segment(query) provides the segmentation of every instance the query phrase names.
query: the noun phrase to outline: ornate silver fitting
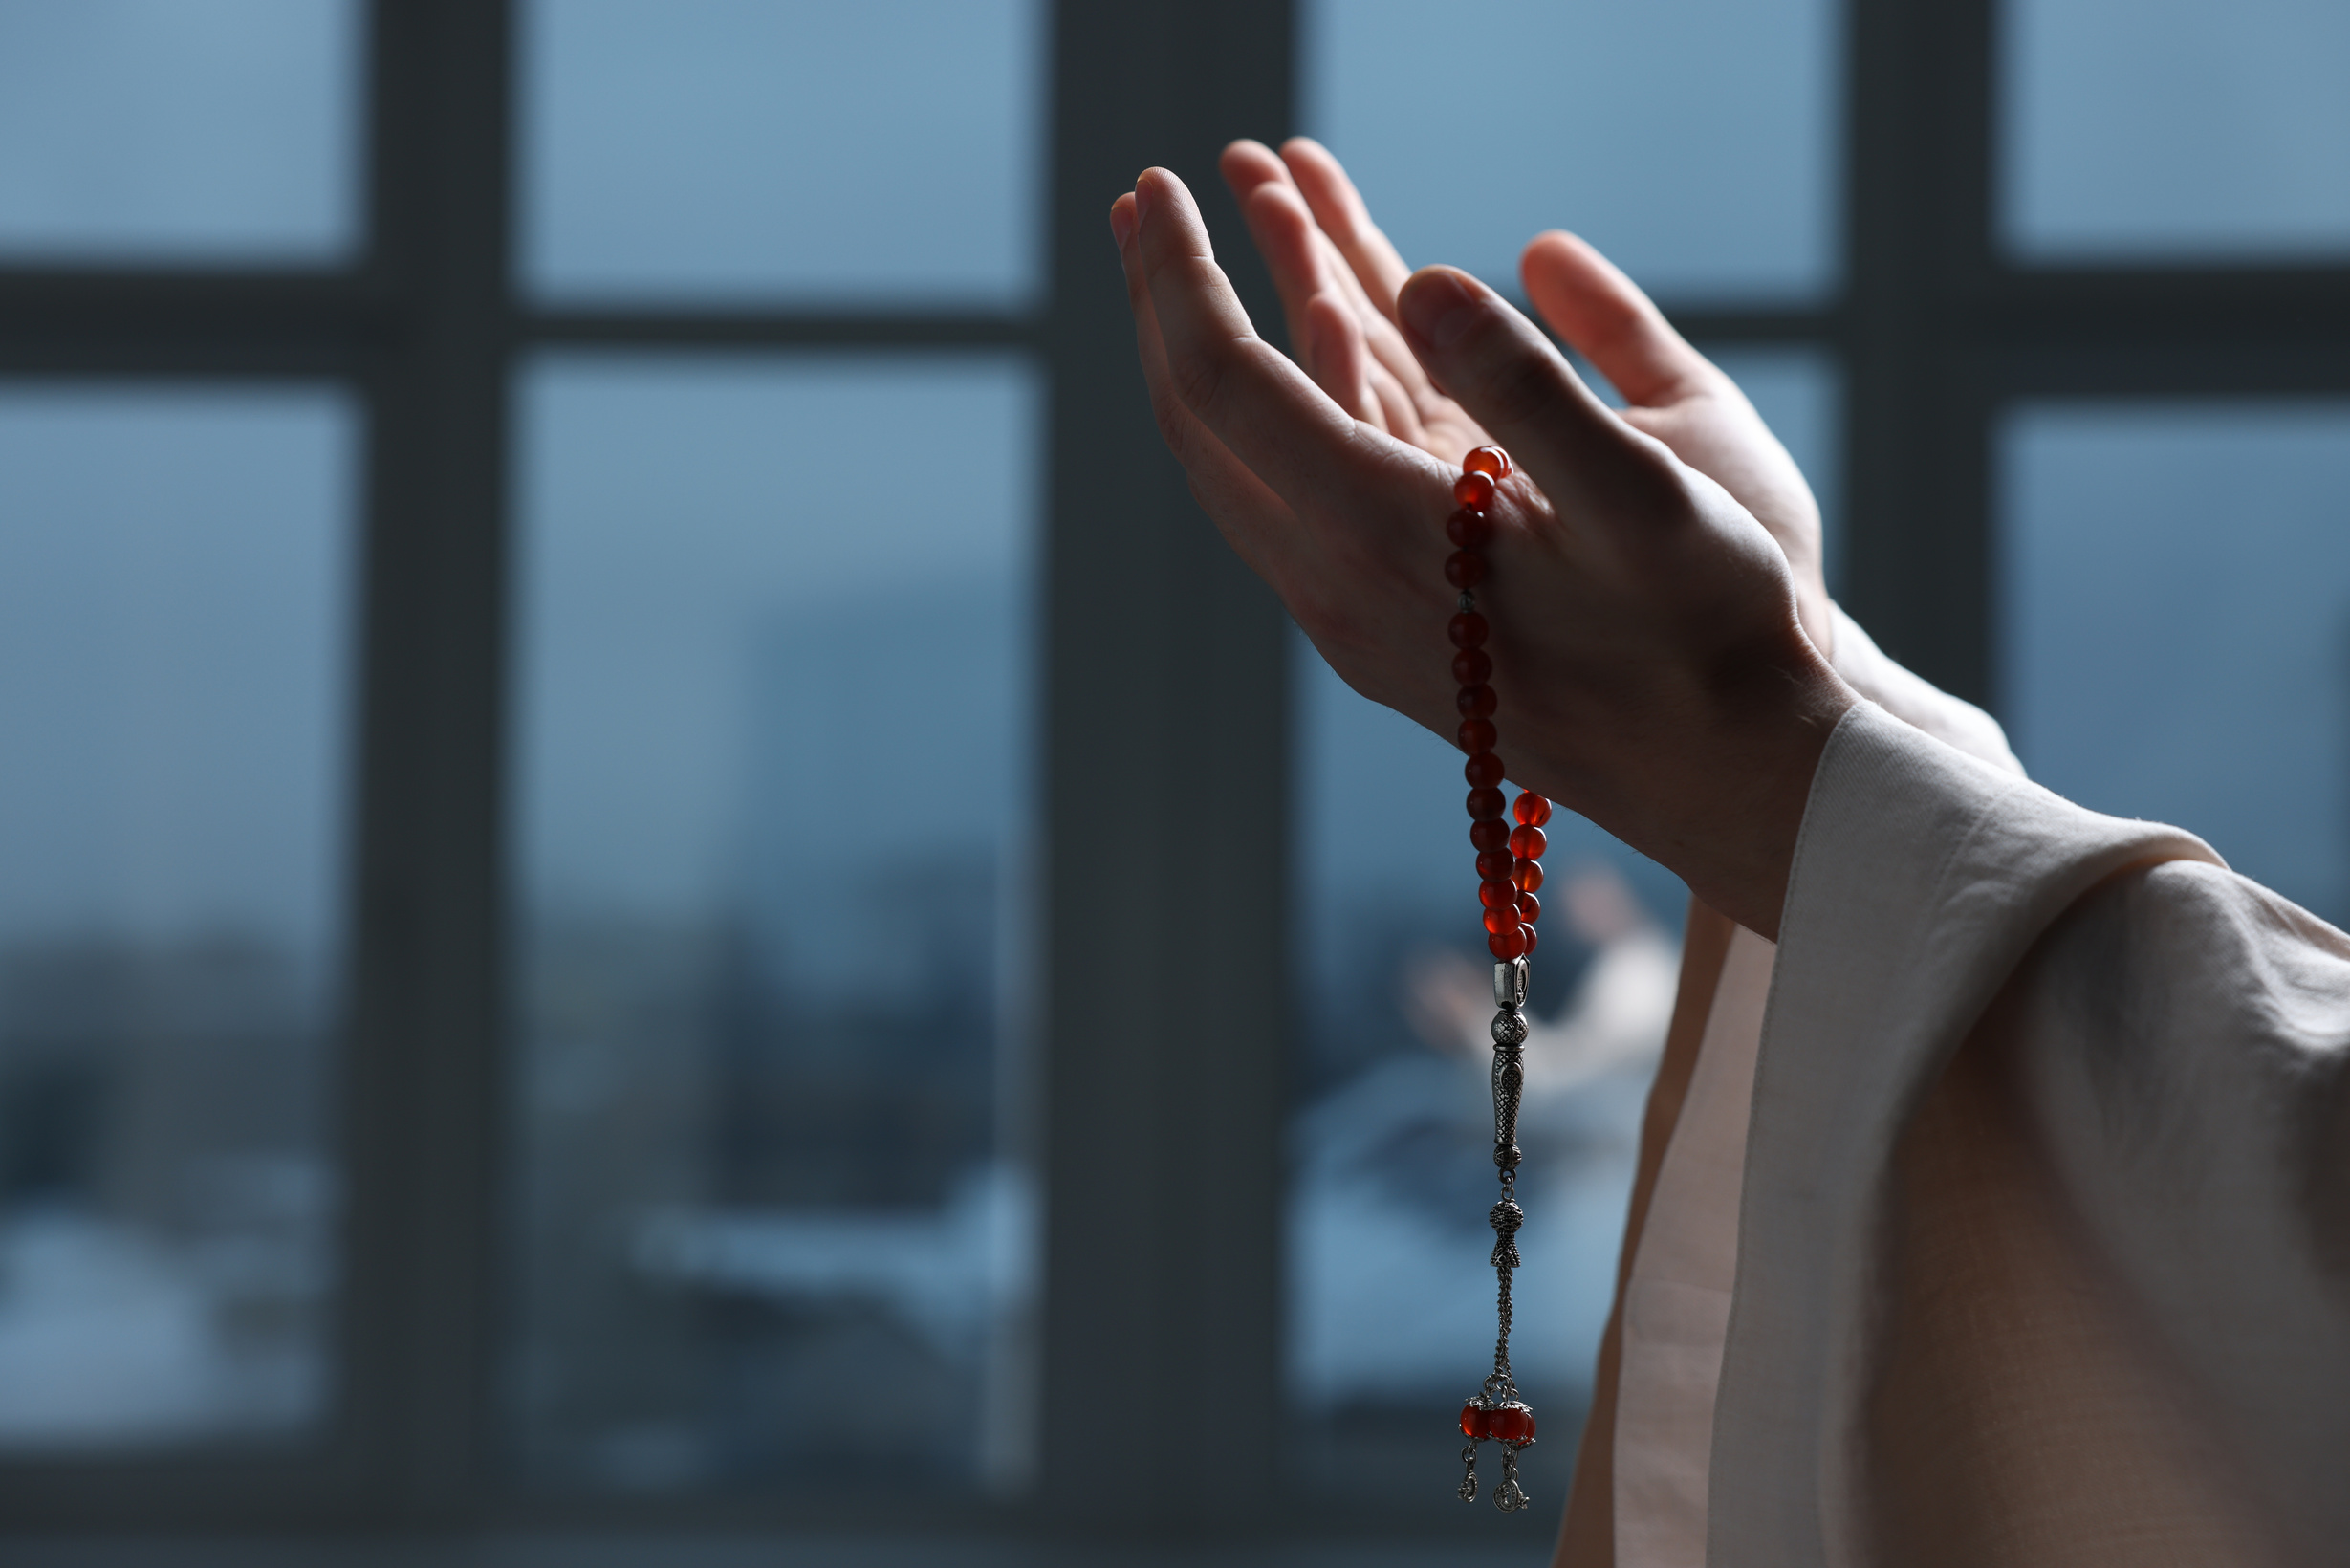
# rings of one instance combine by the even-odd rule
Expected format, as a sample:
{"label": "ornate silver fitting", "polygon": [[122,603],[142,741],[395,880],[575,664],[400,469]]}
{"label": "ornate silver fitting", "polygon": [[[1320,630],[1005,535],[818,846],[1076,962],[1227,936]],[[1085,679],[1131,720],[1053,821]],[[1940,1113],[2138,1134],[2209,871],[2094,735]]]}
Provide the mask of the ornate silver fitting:
{"label": "ornate silver fitting", "polygon": [[1496,1490],[1494,1500],[1496,1508],[1505,1513],[1512,1513],[1528,1507],[1531,1501],[1517,1479],[1516,1448],[1509,1445],[1503,1445],[1503,1481]]}
{"label": "ornate silver fitting", "polygon": [[1499,962],[1493,966],[1493,990],[1496,1008],[1507,1012],[1521,1012],[1525,1004],[1529,987],[1530,966],[1524,957]]}
{"label": "ornate silver fitting", "polygon": [[1514,1270],[1523,1266],[1513,1238],[1523,1222],[1523,1209],[1511,1198],[1505,1196],[1493,1206],[1489,1214],[1489,1220],[1498,1238],[1490,1260],[1490,1266]]}

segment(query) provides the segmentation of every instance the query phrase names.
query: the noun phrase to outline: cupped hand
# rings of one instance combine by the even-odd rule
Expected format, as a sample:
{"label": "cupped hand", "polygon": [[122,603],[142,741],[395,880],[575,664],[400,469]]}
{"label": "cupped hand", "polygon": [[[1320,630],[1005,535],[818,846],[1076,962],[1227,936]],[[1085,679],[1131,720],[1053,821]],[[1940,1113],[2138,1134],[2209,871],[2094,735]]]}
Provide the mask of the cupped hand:
{"label": "cupped hand", "polygon": [[[1414,275],[1397,294],[1394,330],[1423,377],[1447,387],[1464,419],[1509,448],[1522,468],[1501,487],[1481,604],[1491,623],[1501,747],[1512,779],[1581,813],[1681,874],[1701,899],[1766,935],[1774,933],[1810,777],[1830,729],[1853,700],[1801,629],[1788,560],[1768,531],[1720,486],[1607,409],[1529,320],[1468,275],[1438,267]],[[1457,724],[1445,627],[1454,605],[1442,575],[1454,462],[1354,416],[1255,332],[1218,266],[1195,203],[1174,175],[1153,168],[1112,208],[1146,379],[1162,431],[1226,538],[1278,593],[1314,643],[1354,688],[1450,737]]]}
{"label": "cupped hand", "polygon": [[[1335,156],[1302,136],[1286,142],[1278,154],[1254,140],[1234,142],[1224,152],[1220,165],[1275,283],[1294,356],[1319,387],[1355,418],[1453,464],[1487,438],[1474,420],[1434,384],[1404,340],[1396,299],[1410,272]],[[1720,484],[1764,526],[1789,560],[1804,629],[1824,654],[1833,650],[1818,508],[1798,468],[1733,381],[1686,342],[1638,287],[1585,241],[1559,229],[1531,240],[1519,261],[1527,297],[1553,330],[1612,382],[1627,403],[1618,418],[1663,442],[1683,462]]]}

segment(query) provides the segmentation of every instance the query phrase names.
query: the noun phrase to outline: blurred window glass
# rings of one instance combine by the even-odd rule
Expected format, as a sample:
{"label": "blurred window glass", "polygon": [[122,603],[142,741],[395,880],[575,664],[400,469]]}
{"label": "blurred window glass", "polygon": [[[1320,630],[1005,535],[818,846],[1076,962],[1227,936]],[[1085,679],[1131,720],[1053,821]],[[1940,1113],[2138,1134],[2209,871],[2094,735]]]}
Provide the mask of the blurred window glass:
{"label": "blurred window glass", "polygon": [[1043,10],[1037,0],[863,0],[853,6],[804,0],[528,0],[523,35],[520,259],[528,290],[546,302],[767,303],[1020,309],[1039,290]]}
{"label": "blurred window glass", "polygon": [[1411,265],[1447,261],[1517,295],[1517,253],[1542,229],[1568,228],[1591,241],[1653,294],[1675,301],[1805,303],[1829,295],[1839,283],[1839,124],[1841,6],[1831,0],[1303,0],[1302,123],[1344,161],[1378,220]]}
{"label": "blurred window glass", "polygon": [[1999,222],[2006,249],[2030,261],[2285,259],[2350,253],[2350,8],[2333,0],[2009,0],[2002,10]]}
{"label": "blurred window glass", "polygon": [[350,0],[0,0],[0,258],[52,262],[327,263],[344,259],[359,248],[361,6]]}
{"label": "blurred window glass", "polygon": [[0,388],[0,1448],[48,1453],[105,1451],[204,1439],[291,1433],[318,1423],[328,1402],[337,1189],[328,1131],[342,939],[355,421],[343,399],[328,391],[61,390],[18,383]]}
{"label": "blurred window glass", "polygon": [[528,1470],[543,1484],[637,1492],[728,1486],[1008,1487],[1028,1464],[1035,1209],[1013,1127],[1029,931],[1032,577],[1039,382],[1023,360],[999,357],[543,359],[523,381],[518,795],[523,1171],[518,1423]]}
{"label": "blurred window glass", "polygon": [[2339,925],[2350,915],[2350,403],[2031,403],[2010,414],[2000,437],[2002,713],[2022,761],[2048,787],[2100,811],[2179,823],[2205,838],[2237,869]]}

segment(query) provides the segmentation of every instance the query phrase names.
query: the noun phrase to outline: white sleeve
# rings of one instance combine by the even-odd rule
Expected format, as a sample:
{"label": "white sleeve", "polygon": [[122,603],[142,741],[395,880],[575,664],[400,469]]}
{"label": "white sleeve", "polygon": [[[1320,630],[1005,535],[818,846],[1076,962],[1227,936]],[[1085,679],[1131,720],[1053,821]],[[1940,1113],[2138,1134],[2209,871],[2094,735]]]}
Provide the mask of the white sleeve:
{"label": "white sleeve", "polygon": [[1850,686],[1895,717],[1976,758],[2019,774],[2025,773],[1997,721],[1978,707],[1945,692],[1891,660],[1840,606],[1834,606],[1834,669]]}

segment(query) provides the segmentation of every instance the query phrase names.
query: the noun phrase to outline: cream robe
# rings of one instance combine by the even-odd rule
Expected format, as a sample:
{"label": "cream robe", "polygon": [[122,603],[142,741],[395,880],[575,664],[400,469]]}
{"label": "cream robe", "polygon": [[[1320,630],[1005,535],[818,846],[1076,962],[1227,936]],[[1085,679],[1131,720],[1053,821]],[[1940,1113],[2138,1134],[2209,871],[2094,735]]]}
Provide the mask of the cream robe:
{"label": "cream robe", "polygon": [[1895,666],[1839,615],[1836,664],[1864,697],[1833,736],[1814,782],[1782,920],[1781,948],[1695,908],[1673,1030],[1649,1108],[1618,1291],[1559,1552],[1568,1565],[2350,1562],[2350,938],[2230,872],[2190,835],[2085,812],[2022,780],[1995,723]]}

